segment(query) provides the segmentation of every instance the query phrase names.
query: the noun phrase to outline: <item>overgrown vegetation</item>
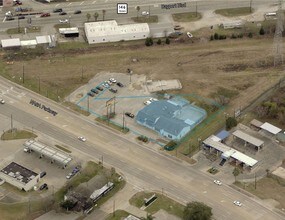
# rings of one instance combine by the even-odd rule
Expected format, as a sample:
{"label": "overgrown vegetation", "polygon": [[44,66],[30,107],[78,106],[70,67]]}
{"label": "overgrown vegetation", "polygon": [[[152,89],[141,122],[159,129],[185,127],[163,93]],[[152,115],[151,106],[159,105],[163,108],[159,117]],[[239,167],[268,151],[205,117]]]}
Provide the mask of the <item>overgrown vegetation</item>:
{"label": "overgrown vegetation", "polygon": [[144,16],[138,17],[134,17],[130,18],[135,22],[140,23],[157,23],[158,21],[158,16],[154,15],[150,15],[152,16]]}
{"label": "overgrown vegetation", "polygon": [[228,17],[232,17],[239,16],[248,15],[252,13],[253,11],[253,9],[249,7],[242,7],[238,8],[233,8],[221,9],[215,10],[215,13],[218,14]]}
{"label": "overgrown vegetation", "polygon": [[226,129],[229,130],[232,128],[237,126],[237,122],[236,118],[232,117],[228,117],[226,120]]}
{"label": "overgrown vegetation", "polygon": [[210,220],[213,214],[212,213],[212,208],[203,203],[193,201],[195,202],[192,202],[188,203],[184,210],[183,215],[183,220]]}
{"label": "overgrown vegetation", "polygon": [[216,168],[214,167],[213,167],[209,169],[208,172],[214,175],[220,171]]}
{"label": "overgrown vegetation", "polygon": [[58,148],[63,151],[69,153],[70,153],[72,152],[65,147],[59,145],[55,145],[56,148]]}
{"label": "overgrown vegetation", "polygon": [[114,129],[119,131],[125,134],[129,132],[129,128],[128,127],[124,127],[121,125],[112,121],[108,118],[106,117],[108,116],[103,116],[101,117],[97,117],[95,120]]}
{"label": "overgrown vegetation", "polygon": [[147,143],[149,141],[148,137],[144,136],[145,135],[141,135],[137,137],[137,139],[145,143]]}
{"label": "overgrown vegetation", "polygon": [[184,13],[180,13],[172,14],[172,17],[175,22],[191,22],[199,20],[203,17],[202,16],[199,12],[195,13],[197,12],[188,12]]}

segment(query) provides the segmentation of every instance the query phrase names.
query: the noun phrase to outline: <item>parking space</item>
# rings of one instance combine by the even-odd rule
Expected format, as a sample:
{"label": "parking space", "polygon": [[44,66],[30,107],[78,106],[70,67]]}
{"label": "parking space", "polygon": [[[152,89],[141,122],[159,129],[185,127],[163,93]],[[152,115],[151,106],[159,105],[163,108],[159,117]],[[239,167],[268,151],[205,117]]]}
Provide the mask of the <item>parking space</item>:
{"label": "parking space", "polygon": [[[89,83],[79,88],[68,97],[69,101],[74,102],[83,109],[87,110],[95,117],[107,115],[107,109],[106,104],[110,99],[115,98],[109,102],[113,105],[108,108],[108,113],[115,111],[115,116],[110,120],[113,122],[122,126],[124,120],[125,126],[129,128],[131,132],[135,137],[139,135],[145,135],[153,140],[164,139],[155,132],[137,124],[135,120],[136,113],[145,106],[146,102],[152,99],[155,101],[157,97],[149,92],[146,86],[146,77],[143,75],[137,75],[135,74],[131,75],[119,73],[102,73],[96,75],[96,77],[89,81]],[[106,85],[109,79],[117,81],[110,85]],[[90,94],[95,88],[97,93]],[[123,86],[117,84],[119,81]],[[102,92],[97,88],[101,87]],[[113,92],[109,90],[113,88]]]}

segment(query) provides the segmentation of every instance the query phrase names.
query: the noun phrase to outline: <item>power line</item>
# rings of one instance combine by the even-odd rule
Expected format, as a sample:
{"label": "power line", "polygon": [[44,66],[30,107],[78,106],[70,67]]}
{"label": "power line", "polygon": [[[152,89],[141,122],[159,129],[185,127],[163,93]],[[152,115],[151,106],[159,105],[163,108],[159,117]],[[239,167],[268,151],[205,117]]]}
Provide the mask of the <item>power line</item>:
{"label": "power line", "polygon": [[276,28],[274,38],[274,55],[275,53],[274,60],[274,66],[283,65],[283,59],[284,61],[283,54],[282,35],[284,28],[283,24],[284,18],[284,17],[282,9],[282,4],[283,0],[279,0],[278,4],[277,17]]}

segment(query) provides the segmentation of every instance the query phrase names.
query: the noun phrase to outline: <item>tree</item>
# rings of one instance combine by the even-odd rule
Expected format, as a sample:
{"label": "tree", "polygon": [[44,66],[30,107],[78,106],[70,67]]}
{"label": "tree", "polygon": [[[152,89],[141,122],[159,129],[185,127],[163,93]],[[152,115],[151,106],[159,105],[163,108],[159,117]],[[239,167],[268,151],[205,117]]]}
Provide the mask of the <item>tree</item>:
{"label": "tree", "polygon": [[137,14],[137,19],[138,19],[140,8],[141,10],[140,6],[136,6]]}
{"label": "tree", "polygon": [[250,32],[248,35],[249,38],[252,38],[253,36],[254,35]]}
{"label": "tree", "polygon": [[264,35],[265,33],[265,31],[262,25],[259,32],[260,35]]}
{"label": "tree", "polygon": [[226,129],[229,130],[234,127],[237,126],[237,120],[233,117],[228,117],[226,120]]}
{"label": "tree", "polygon": [[170,39],[167,37],[165,41],[166,44],[170,44]]}
{"label": "tree", "polygon": [[86,15],[87,19],[88,23],[91,17],[90,13],[87,13]]}
{"label": "tree", "polygon": [[210,37],[210,41],[213,41],[214,39],[214,35],[211,35]]}
{"label": "tree", "polygon": [[184,210],[183,215],[183,220],[210,220],[212,216],[212,208],[208,206],[203,203],[199,202],[191,202],[189,203],[188,203]]}
{"label": "tree", "polygon": [[146,37],[145,45],[148,46],[152,46],[153,45],[153,41],[152,38],[148,37],[147,39]]}
{"label": "tree", "polygon": [[105,20],[106,10],[103,9],[102,11],[103,17],[103,22]]}
{"label": "tree", "polygon": [[159,46],[162,42],[161,39],[158,39],[157,43]]}
{"label": "tree", "polygon": [[217,40],[219,39],[219,36],[216,32],[214,35],[214,39]]}
{"label": "tree", "polygon": [[235,167],[232,173],[234,175],[235,179],[236,182],[236,177],[240,174],[240,170],[236,167]]}
{"label": "tree", "polygon": [[94,16],[95,22],[96,22],[99,16],[99,13],[97,12],[95,12],[93,16]]}

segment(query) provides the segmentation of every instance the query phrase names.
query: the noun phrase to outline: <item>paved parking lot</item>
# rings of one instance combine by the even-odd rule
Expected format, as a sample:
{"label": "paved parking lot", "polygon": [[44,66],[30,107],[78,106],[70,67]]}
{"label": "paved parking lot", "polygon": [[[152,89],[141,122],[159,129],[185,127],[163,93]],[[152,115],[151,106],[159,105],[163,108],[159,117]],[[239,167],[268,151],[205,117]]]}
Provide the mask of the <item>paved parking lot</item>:
{"label": "paved parking lot", "polygon": [[[125,112],[130,112],[136,115],[140,109],[144,108],[144,101],[148,100],[152,97],[157,98],[155,94],[151,94],[145,86],[146,78],[144,75],[138,75],[134,74],[131,76],[126,74],[118,73],[102,73],[96,75],[96,77],[89,81],[89,83],[81,87],[75,91],[68,97],[68,101],[74,102],[83,109],[88,110],[88,102],[89,104],[89,110],[93,118],[100,116],[107,115],[106,102],[112,98],[115,97],[115,117],[111,119],[111,121],[122,126],[123,124],[123,120],[125,120],[125,126],[129,128],[134,138],[140,135],[144,135],[154,140],[160,140],[164,139],[155,132],[140,125],[136,124],[135,118],[131,118],[127,116],[123,116]],[[115,78],[117,82],[121,82],[125,87],[120,87],[115,84],[112,85],[111,88],[117,89],[117,93],[113,93],[107,88],[105,88],[93,97],[88,96],[87,94],[91,89],[102,85],[105,81],[111,78]],[[114,111],[114,107],[113,106],[111,111]]]}

